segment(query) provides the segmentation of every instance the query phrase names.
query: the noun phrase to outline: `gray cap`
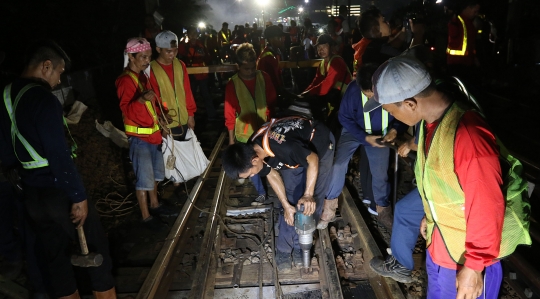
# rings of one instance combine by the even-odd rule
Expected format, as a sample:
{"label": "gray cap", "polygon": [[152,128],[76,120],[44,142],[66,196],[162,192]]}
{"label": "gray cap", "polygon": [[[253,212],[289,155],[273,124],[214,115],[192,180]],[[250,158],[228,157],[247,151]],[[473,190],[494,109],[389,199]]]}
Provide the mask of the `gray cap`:
{"label": "gray cap", "polygon": [[390,59],[382,64],[373,75],[372,79],[374,96],[368,101],[364,107],[364,112],[369,112],[384,104],[396,103],[415,96],[427,88],[431,83],[432,79],[425,66],[416,59],[406,55],[402,55]]}
{"label": "gray cap", "polygon": [[172,32],[168,30],[165,30],[156,35],[155,39],[156,45],[157,47],[162,48],[168,49],[171,48],[177,48],[178,46],[178,39],[177,35]]}

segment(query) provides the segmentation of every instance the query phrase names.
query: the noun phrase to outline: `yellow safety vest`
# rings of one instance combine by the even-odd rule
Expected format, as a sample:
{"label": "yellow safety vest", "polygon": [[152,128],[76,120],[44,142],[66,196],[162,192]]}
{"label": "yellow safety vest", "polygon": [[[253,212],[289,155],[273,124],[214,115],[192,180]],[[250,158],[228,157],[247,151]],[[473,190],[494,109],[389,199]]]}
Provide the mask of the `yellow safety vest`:
{"label": "yellow safety vest", "polygon": [[[382,132],[383,136],[387,134],[388,130],[388,112],[385,110],[381,108],[382,112]],[[372,134],[371,121],[369,112],[364,112],[364,123],[365,127],[364,127],[367,134],[371,135]],[[362,99],[362,103],[363,107],[364,107],[368,100],[367,96],[362,93],[361,91]]]}
{"label": "yellow safety vest", "polygon": [[261,125],[265,123],[267,119],[267,106],[265,90],[265,84],[264,77],[261,71],[256,71],[255,94],[255,99],[237,73],[231,79],[235,88],[237,98],[241,109],[240,113],[236,115],[235,132],[235,137],[239,142],[246,143],[255,130],[259,129]]}
{"label": "yellow safety vest", "polygon": [[[158,123],[157,115],[151,102],[152,101],[145,101],[145,106],[148,112],[153,119],[154,125],[151,127],[141,127],[133,121],[129,119],[124,115],[124,125],[125,131],[127,135],[142,137],[146,137],[160,130]],[[122,75],[127,75],[132,79],[134,83],[139,89],[142,93],[145,90],[138,78],[134,73],[126,70]]]}
{"label": "yellow safety vest", "polygon": [[[419,193],[422,197],[427,221],[427,247],[431,244],[433,231],[437,226],[450,256],[458,264],[464,264],[465,260],[466,222],[464,209],[465,196],[455,172],[454,161],[454,141],[459,122],[466,110],[461,104],[454,103],[445,114],[435,131],[427,158],[425,150],[424,120],[422,121],[419,139],[418,155],[415,170]],[[511,156],[502,144],[498,141],[500,149],[500,159],[511,167],[507,174],[503,174],[504,183],[502,189],[506,204],[500,248],[498,258],[502,258],[511,254],[519,244],[531,244],[531,240],[528,232],[530,208],[527,192],[527,182],[521,178],[522,167],[520,162]]]}
{"label": "yellow safety vest", "polygon": [[173,61],[174,87],[173,87],[167,74],[161,65],[156,61],[152,61],[150,65],[157,81],[162,101],[165,107],[167,107],[169,114],[172,118],[172,122],[167,127],[172,128],[187,124],[188,118],[188,114],[186,104],[186,92],[184,86],[184,71],[181,63],[175,58]]}
{"label": "yellow safety vest", "polygon": [[[332,60],[337,57],[338,57],[342,58],[338,55],[335,55],[331,56],[325,69],[324,64],[324,60],[320,63],[319,67],[319,71],[322,76],[326,76],[330,68]],[[342,97],[347,88],[348,84],[345,84],[344,81],[339,81],[338,79],[333,86],[333,88],[341,91],[341,92]],[[347,71],[349,78],[352,77],[347,67]],[[345,77],[347,76],[346,74]]]}
{"label": "yellow safety vest", "polygon": [[462,25],[463,29],[463,39],[461,47],[461,49],[452,49],[450,44],[448,45],[447,50],[447,54],[457,56],[464,56],[468,54],[467,51],[467,30],[465,22],[462,18],[462,17],[458,15],[458,19]]}

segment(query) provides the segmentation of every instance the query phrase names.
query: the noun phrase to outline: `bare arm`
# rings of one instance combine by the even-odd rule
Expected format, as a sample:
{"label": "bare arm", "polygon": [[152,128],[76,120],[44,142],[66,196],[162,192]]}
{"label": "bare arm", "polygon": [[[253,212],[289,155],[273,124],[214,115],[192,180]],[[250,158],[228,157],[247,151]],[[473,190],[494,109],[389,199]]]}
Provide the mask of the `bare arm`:
{"label": "bare arm", "polygon": [[271,169],[270,173],[266,176],[272,188],[276,194],[284,209],[285,215],[285,220],[287,224],[291,226],[294,225],[294,215],[296,211],[295,207],[290,204],[287,198],[283,181],[279,173],[275,169]]}
{"label": "bare arm", "polygon": [[304,215],[310,216],[315,212],[316,206],[315,200],[313,196],[318,174],[318,164],[319,160],[318,155],[313,152],[306,157],[308,164],[306,176],[306,188],[304,194],[298,202],[297,206],[300,207],[301,204],[304,204]]}

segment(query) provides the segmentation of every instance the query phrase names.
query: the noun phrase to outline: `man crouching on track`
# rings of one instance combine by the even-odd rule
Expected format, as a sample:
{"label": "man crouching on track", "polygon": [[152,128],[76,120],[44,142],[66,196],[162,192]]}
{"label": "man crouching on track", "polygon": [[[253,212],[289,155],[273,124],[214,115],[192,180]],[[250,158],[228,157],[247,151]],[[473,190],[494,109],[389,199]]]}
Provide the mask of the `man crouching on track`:
{"label": "man crouching on track", "polygon": [[[309,119],[310,114],[306,113],[306,117],[299,116],[291,116],[272,120],[264,125],[252,136],[247,144],[239,143],[231,145],[224,151],[222,158],[223,167],[227,175],[232,178],[248,178],[258,174],[267,177],[283,208],[284,213],[279,215],[279,234],[276,244],[276,255],[278,271],[291,271],[291,251],[294,264],[298,267],[302,265],[302,255],[298,241],[298,236],[294,228],[294,216],[297,208],[304,204],[304,215],[314,215],[316,220],[320,219],[332,165],[334,153],[334,137],[324,124]],[[309,110],[300,106],[290,106],[288,112],[293,115],[294,111]]]}
{"label": "man crouching on track", "polygon": [[437,89],[425,67],[416,59],[405,56],[400,56],[383,63],[372,77],[374,96],[363,106],[366,112],[381,106],[399,120],[411,126],[420,122],[418,153],[415,172],[419,192],[423,201],[425,216],[421,223],[420,230],[427,243],[426,269],[428,274],[428,285],[427,298],[455,298],[462,299],[477,298],[483,294],[482,298],[497,298],[502,279],[501,259],[513,253],[517,245],[532,243],[528,232],[530,208],[527,195],[527,182],[521,179],[521,163],[513,158],[499,141],[479,113],[467,107],[467,103],[457,102],[457,96]]}

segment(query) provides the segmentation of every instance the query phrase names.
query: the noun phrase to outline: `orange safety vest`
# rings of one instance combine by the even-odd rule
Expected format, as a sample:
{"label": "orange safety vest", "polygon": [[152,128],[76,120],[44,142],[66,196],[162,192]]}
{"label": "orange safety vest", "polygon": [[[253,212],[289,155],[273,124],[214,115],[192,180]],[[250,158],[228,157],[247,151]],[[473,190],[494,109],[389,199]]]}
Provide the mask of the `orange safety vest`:
{"label": "orange safety vest", "polygon": [[[151,101],[145,101],[145,106],[148,112],[152,117],[154,123],[152,127],[143,127],[128,118],[124,114],[123,119],[125,130],[126,135],[146,138],[150,135],[160,130],[158,123],[157,115]],[[126,70],[121,76],[129,76],[133,81],[136,86],[138,86],[140,92],[143,92],[145,89],[139,80],[138,76],[137,76],[132,72]]]}

